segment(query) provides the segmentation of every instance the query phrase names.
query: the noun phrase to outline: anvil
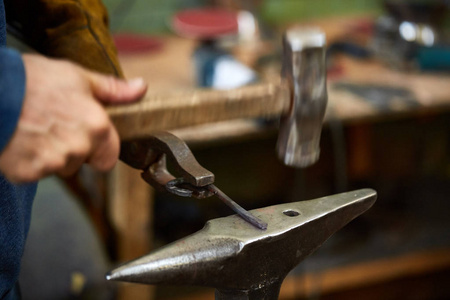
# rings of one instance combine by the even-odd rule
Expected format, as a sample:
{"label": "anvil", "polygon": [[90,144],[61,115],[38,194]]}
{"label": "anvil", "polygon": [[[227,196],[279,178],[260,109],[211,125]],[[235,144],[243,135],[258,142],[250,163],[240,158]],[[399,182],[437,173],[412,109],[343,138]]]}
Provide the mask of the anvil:
{"label": "anvil", "polygon": [[297,265],[320,246],[333,234],[352,220],[370,208],[376,200],[376,192],[369,188],[311,200],[275,205],[254,210],[250,212],[268,224],[267,230],[260,230],[236,215],[215,219],[208,221],[202,230],[119,267],[109,273],[106,279],[148,284],[196,285],[216,288],[216,299],[240,300],[271,300],[278,299],[281,284],[288,273]]}

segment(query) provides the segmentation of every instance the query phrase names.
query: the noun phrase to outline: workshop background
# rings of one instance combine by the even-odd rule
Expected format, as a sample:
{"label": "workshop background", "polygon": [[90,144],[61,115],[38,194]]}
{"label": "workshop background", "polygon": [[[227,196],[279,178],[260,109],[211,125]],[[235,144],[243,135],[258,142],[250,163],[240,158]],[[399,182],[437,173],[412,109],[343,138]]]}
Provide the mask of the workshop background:
{"label": "workshop background", "polygon": [[[186,90],[208,86],[208,81],[200,81],[203,60],[194,54],[201,42],[176,35],[171,25],[173,16],[181,10],[212,4],[236,12],[244,10],[252,15],[258,27],[249,38],[225,37],[219,47],[234,60],[236,69],[247,72],[242,84],[274,79],[280,71],[281,33],[292,24],[304,24],[318,26],[327,33],[328,51],[328,83],[329,105],[321,142],[321,156],[318,163],[306,169],[290,169],[277,160],[275,150],[278,120],[248,120],[204,128],[183,129],[175,132],[187,142],[199,162],[215,174],[217,185],[233,199],[248,209],[324,196],[366,187],[376,189],[379,197],[374,207],[338,232],[293,271],[284,282],[279,299],[450,299],[450,117],[450,26],[449,1],[281,0],[237,1],[163,0],[103,0],[110,13],[110,26],[118,48],[120,60],[127,77],[143,76],[154,93],[173,89]],[[120,263],[145,254],[154,249],[199,230],[206,220],[232,214],[219,200],[182,199],[148,190],[135,171],[124,171],[108,178],[84,168],[75,184],[56,178],[45,179],[40,184],[33,211],[33,217],[20,280],[24,299],[213,299],[214,291],[206,288],[162,286],[151,287],[140,285],[107,283],[104,274]]]}

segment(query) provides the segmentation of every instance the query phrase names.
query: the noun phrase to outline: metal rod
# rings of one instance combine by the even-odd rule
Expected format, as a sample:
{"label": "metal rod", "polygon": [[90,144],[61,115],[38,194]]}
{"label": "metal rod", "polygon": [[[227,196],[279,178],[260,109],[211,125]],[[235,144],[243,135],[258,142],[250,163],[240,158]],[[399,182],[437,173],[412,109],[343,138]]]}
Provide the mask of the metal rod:
{"label": "metal rod", "polygon": [[262,230],[266,230],[268,225],[267,223],[256,217],[252,214],[240,206],[213,184],[207,185],[207,189],[212,192],[222,201],[241,217],[249,223],[258,228]]}

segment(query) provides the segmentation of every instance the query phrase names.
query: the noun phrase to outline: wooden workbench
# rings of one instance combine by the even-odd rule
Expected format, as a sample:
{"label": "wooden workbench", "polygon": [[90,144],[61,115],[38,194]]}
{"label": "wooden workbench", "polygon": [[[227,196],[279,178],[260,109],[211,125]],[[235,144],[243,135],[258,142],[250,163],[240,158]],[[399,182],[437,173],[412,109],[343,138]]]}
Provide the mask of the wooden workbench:
{"label": "wooden workbench", "polygon": [[[359,61],[346,57],[338,57],[337,62],[341,67],[343,73],[329,81],[329,104],[326,118],[339,120],[345,122],[366,122],[417,114],[427,114],[450,109],[450,76],[410,72],[406,73],[389,69],[375,61]],[[152,191],[140,178],[139,173],[119,163],[112,178],[111,216],[119,237],[119,259],[123,261],[133,259],[150,251],[152,208]],[[120,60],[127,78],[142,77],[149,83],[149,96],[176,90],[181,92],[195,90],[191,55],[195,46],[194,41],[173,37],[161,37],[162,50],[157,52],[131,55],[120,55]],[[194,128],[185,128],[175,129],[170,126],[174,133],[191,143],[225,139],[244,138],[261,134],[269,130],[275,130],[272,126],[264,127],[253,120],[244,120],[240,119],[216,124],[199,125]],[[387,87],[404,88],[410,91],[418,104],[411,106],[398,101],[387,109],[381,110],[362,97],[345,89],[336,88],[336,83],[349,83],[357,85],[373,85]],[[339,38],[346,29],[354,25],[356,19],[332,20],[315,23],[323,28],[327,33],[329,43],[334,39]],[[131,285],[121,290],[121,299],[149,299],[150,288],[138,285]],[[277,80],[271,76],[270,81]]]}

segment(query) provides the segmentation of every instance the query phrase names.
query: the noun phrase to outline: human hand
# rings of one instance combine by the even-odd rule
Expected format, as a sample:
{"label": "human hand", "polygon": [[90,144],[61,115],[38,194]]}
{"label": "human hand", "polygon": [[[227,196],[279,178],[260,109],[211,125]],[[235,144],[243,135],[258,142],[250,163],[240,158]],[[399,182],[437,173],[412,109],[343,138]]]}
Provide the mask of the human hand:
{"label": "human hand", "polygon": [[89,163],[95,170],[106,171],[114,166],[118,158],[120,147],[119,137],[108,116],[101,104],[124,103],[136,101],[145,94],[147,87],[141,79],[125,81],[91,72],[67,61],[49,59],[39,55],[27,55],[23,56],[26,73],[26,90],[22,110],[16,130],[11,139],[0,155],[0,170],[11,182],[32,182],[51,174],[67,176],[76,172],[83,163]]}

